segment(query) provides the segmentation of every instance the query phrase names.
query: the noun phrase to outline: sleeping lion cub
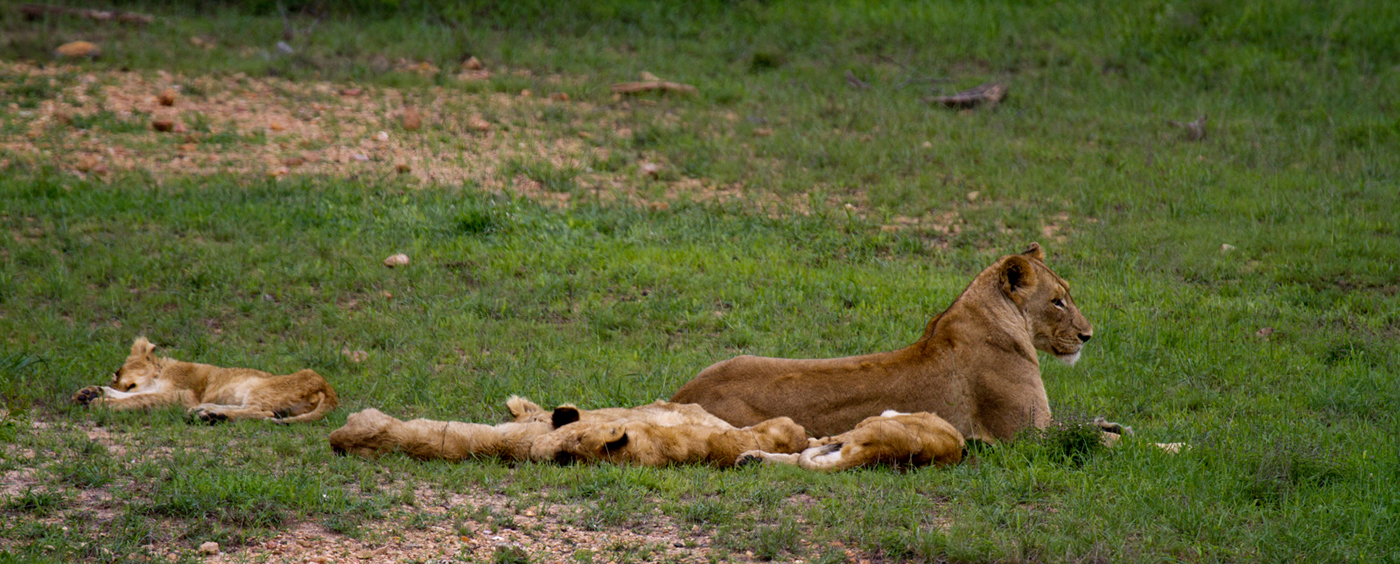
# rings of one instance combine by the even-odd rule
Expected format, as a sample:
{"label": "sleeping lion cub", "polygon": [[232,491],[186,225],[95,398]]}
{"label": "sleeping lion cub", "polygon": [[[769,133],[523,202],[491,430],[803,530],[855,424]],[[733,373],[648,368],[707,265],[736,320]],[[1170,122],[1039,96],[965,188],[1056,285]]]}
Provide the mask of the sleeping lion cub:
{"label": "sleeping lion cub", "polygon": [[281,423],[317,421],[339,404],[334,390],[320,375],[310,369],[279,376],[248,368],[225,368],[158,357],[154,354],[155,346],[144,337],[138,337],[122,367],[115,373],[110,386],[88,386],[73,394],[73,402],[85,405],[99,405],[118,410],[146,409],[169,405],[182,405],[203,422],[245,419],[267,419]]}
{"label": "sleeping lion cub", "polygon": [[333,451],[371,457],[390,452],[401,452],[419,459],[460,460],[481,455],[516,461],[603,462],[649,466],[662,466],[675,463],[704,463],[719,467],[732,466],[743,452],[757,450],[781,453],[797,452],[807,445],[805,430],[785,417],[764,421],[749,427],[737,428],[705,412],[700,406],[659,401],[638,407],[582,410],[566,405],[547,412],[528,399],[512,396],[506,402],[514,420],[496,425],[425,420],[401,421],[372,408],[350,415],[345,425],[328,436]]}

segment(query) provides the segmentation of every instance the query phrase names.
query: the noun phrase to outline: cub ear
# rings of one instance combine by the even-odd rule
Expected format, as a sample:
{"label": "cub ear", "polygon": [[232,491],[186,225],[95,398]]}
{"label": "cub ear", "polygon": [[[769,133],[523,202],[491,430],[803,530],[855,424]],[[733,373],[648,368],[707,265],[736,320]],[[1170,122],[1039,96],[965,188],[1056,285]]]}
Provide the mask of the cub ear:
{"label": "cub ear", "polygon": [[629,438],[624,429],[620,427],[615,427],[610,430],[609,435],[604,445],[604,452],[610,452],[620,450],[628,444]]}
{"label": "cub ear", "polygon": [[142,357],[151,355],[157,346],[152,344],[146,337],[142,336],[136,338],[132,345],[131,356],[138,357]]}
{"label": "cub ear", "polygon": [[506,402],[508,409],[517,422],[532,415],[544,411],[537,404],[525,398],[515,395],[511,395]]}
{"label": "cub ear", "polygon": [[1041,246],[1036,242],[1032,242],[1030,246],[1024,251],[1021,254],[1026,257],[1034,259],[1043,263],[1045,262],[1046,256]]}
{"label": "cub ear", "polygon": [[1000,273],[1001,290],[1009,297],[1013,296],[1017,290],[1033,287],[1037,283],[1034,268],[1027,258],[1021,255],[1011,255],[1004,260]]}
{"label": "cub ear", "polygon": [[566,425],[579,421],[581,416],[578,409],[571,405],[564,405],[555,408],[552,413],[551,420],[553,427],[557,429]]}

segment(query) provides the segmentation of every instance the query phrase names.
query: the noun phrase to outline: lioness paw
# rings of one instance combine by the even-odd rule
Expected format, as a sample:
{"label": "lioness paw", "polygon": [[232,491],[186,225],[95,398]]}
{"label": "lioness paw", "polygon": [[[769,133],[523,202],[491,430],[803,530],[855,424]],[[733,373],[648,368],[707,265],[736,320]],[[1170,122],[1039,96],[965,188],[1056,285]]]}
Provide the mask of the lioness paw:
{"label": "lioness paw", "polygon": [[200,421],[211,425],[227,421],[228,419],[227,415],[217,412],[205,410],[201,410],[194,411],[193,415]]}
{"label": "lioness paw", "polygon": [[1119,435],[1132,435],[1133,431],[1131,427],[1122,425],[1118,423],[1107,421],[1106,418],[1100,416],[1093,419],[1093,424],[1106,433],[1113,433]]}
{"label": "lioness paw", "polygon": [[100,387],[95,385],[82,388],[72,396],[72,402],[84,406],[88,405],[93,401],[104,396]]}

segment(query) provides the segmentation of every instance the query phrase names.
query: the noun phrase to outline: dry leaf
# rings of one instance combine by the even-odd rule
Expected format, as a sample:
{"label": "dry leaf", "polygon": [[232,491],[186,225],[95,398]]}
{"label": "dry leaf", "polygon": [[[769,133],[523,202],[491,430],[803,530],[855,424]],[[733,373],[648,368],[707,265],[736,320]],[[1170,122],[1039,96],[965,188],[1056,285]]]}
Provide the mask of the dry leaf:
{"label": "dry leaf", "polygon": [[1228,253],[1237,250],[1235,246],[1228,244],[1222,243],[1220,249],[1221,253]]}
{"label": "dry leaf", "polygon": [[268,128],[273,131],[282,131],[286,130],[287,126],[279,121],[273,121],[269,123]]}
{"label": "dry leaf", "polygon": [[966,194],[967,202],[974,202],[978,199],[980,195],[980,191],[971,191]]}
{"label": "dry leaf", "polygon": [[404,110],[402,118],[402,125],[405,130],[411,131],[415,131],[421,128],[422,124],[422,117],[420,113],[416,108],[409,107]]}
{"label": "dry leaf", "polygon": [[388,257],[383,261],[384,265],[391,268],[398,266],[404,266],[409,264],[409,258],[406,254],[398,253],[400,254],[395,254]]}
{"label": "dry leaf", "polygon": [[770,136],[774,133],[772,128],[757,128],[753,130],[753,135],[760,137],[765,137]]}

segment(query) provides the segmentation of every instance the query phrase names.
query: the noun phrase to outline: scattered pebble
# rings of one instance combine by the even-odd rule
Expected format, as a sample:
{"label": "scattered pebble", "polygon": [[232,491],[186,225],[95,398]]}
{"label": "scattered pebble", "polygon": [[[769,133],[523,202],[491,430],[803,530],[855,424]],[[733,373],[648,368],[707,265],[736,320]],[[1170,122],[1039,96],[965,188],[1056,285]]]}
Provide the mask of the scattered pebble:
{"label": "scattered pebble", "polygon": [[175,104],[177,97],[175,90],[171,88],[167,88],[160,93],[158,97],[159,103],[163,106],[172,106]]}
{"label": "scattered pebble", "polygon": [[368,156],[362,153],[355,153],[351,155],[352,160],[364,162],[369,160]]}
{"label": "scattered pebble", "polygon": [[411,171],[411,167],[408,163],[404,162],[398,162],[395,167],[397,172],[401,174],[407,173]]}
{"label": "scattered pebble", "polygon": [[654,179],[659,177],[662,166],[656,163],[644,162],[639,165],[639,170],[643,175]]}
{"label": "scattered pebble", "polygon": [[152,122],[152,127],[155,131],[162,132],[173,132],[175,123],[171,120],[165,119],[157,119]]}
{"label": "scattered pebble", "polygon": [[381,142],[388,141],[389,137],[388,133],[384,131],[380,131],[375,134],[375,139]]}
{"label": "scattered pebble", "polygon": [[980,196],[980,191],[971,191],[966,194],[966,198],[968,202],[973,202],[977,201]]}
{"label": "scattered pebble", "polygon": [[569,96],[565,93],[561,92],[557,92],[550,95],[550,100],[558,102],[566,102],[570,100]]}
{"label": "scattered pebble", "polygon": [[521,98],[522,97],[531,97],[532,95],[532,91],[528,89],[523,89],[520,93]]}
{"label": "scattered pebble", "polygon": [[483,70],[483,65],[474,55],[463,62],[462,67],[465,70],[476,71]]}
{"label": "scattered pebble", "polygon": [[1237,250],[1235,246],[1228,244],[1222,244],[1220,248],[1222,253],[1228,253]]}
{"label": "scattered pebble", "polygon": [[362,89],[356,87],[354,88],[346,88],[341,90],[340,93],[342,96],[353,97],[357,97],[362,93]]}
{"label": "scattered pebble", "polygon": [[391,268],[398,266],[405,266],[409,264],[409,258],[406,254],[398,253],[400,254],[395,254],[388,257],[383,261],[384,265]]}
{"label": "scattered pebble", "polygon": [[220,545],[216,542],[211,541],[203,543],[199,546],[199,550],[200,554],[208,556],[217,555],[220,551]]}
{"label": "scattered pebble", "polygon": [[85,41],[74,41],[60,46],[54,51],[57,56],[69,58],[94,58],[100,56],[101,52],[100,47],[92,43]]}
{"label": "scattered pebble", "polygon": [[492,124],[479,116],[473,115],[468,120],[468,126],[479,131],[486,131],[492,128]]}

